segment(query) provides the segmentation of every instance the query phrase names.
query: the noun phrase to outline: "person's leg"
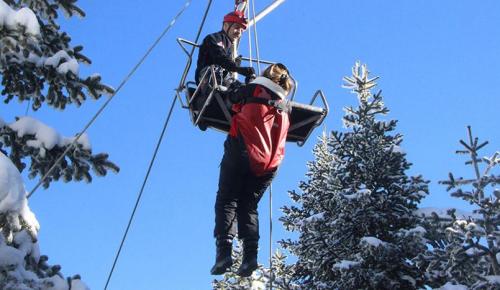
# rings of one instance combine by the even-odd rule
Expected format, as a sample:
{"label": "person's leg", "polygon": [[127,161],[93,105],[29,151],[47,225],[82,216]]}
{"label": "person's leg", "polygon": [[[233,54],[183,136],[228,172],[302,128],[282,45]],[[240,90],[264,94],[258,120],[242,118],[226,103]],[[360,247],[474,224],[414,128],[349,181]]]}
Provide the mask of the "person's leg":
{"label": "person's leg", "polygon": [[258,203],[275,176],[275,172],[257,177],[252,174],[247,176],[244,192],[244,196],[240,198],[237,209],[236,209],[238,221],[238,233],[243,242],[243,258],[242,263],[238,271],[238,275],[246,277],[251,275],[254,270],[258,268],[257,261],[258,246],[259,236]]}
{"label": "person's leg", "polygon": [[238,156],[234,151],[232,138],[228,137],[224,144],[224,155],[220,165],[219,188],[217,194],[215,205],[215,221],[214,236],[216,240],[217,251],[215,264],[210,271],[214,275],[219,275],[229,270],[232,264],[231,254],[232,246],[232,241],[236,234],[236,211],[239,193],[241,190],[242,176],[238,167]]}

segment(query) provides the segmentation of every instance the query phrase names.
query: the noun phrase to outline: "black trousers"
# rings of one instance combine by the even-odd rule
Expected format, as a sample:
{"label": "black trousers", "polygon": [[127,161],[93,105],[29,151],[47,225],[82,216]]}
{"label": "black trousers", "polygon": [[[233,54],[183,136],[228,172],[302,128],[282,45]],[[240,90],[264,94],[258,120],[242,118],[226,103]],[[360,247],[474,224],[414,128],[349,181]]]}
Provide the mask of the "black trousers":
{"label": "black trousers", "polygon": [[259,239],[258,203],[269,185],[276,174],[276,171],[260,176],[253,174],[250,169],[248,155],[244,144],[242,138],[235,138],[228,135],[227,139],[224,143],[224,154],[220,166],[219,186],[216,199],[215,208],[215,223],[214,236],[217,238],[234,238],[237,234],[240,239],[255,240]]}

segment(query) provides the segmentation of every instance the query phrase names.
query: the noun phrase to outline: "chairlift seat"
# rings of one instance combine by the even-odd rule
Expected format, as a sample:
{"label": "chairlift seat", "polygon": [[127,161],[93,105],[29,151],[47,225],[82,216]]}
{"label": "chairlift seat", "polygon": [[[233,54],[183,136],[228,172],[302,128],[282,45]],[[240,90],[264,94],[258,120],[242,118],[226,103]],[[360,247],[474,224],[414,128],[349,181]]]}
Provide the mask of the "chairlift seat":
{"label": "chairlift seat", "polygon": [[[188,100],[191,119],[195,125],[201,111],[201,115],[198,122],[208,127],[224,132],[228,132],[230,128],[231,116],[230,104],[224,100],[223,96],[218,89],[213,89],[213,94],[211,98],[207,96],[195,96],[196,99],[193,100],[194,93],[199,94],[196,90],[196,84],[193,82],[189,82],[186,91],[186,99]],[[314,129],[322,123],[328,112],[328,107],[324,108],[291,101],[290,103],[292,108],[290,118],[290,125],[287,137],[287,142],[295,142],[300,146],[304,144]],[[314,97],[313,102],[317,95],[321,93],[321,97],[324,98],[321,91],[317,91]]]}

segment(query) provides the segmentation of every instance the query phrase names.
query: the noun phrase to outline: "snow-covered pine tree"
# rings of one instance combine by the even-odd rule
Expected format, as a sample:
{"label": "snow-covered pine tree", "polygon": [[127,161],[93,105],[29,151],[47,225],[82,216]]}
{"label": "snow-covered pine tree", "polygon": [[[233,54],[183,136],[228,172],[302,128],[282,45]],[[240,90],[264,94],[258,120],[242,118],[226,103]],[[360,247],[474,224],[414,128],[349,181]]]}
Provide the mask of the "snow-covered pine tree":
{"label": "snow-covered pine tree", "polygon": [[[101,83],[99,74],[82,79],[79,75],[79,63],[90,63],[89,59],[82,54],[82,46],[70,47],[70,36],[60,30],[56,21],[59,9],[69,16],[75,15],[84,16],[84,12],[75,5],[76,1],[60,0],[0,0],[0,75],[2,76],[1,93],[5,98],[6,103],[16,97],[21,101],[30,101],[35,111],[44,103],[58,109],[64,109],[67,103],[73,103],[79,106],[86,98],[84,88],[92,98],[97,99],[104,93],[113,94],[113,89]],[[57,133],[40,122],[31,118],[24,117],[7,123],[0,117],[0,150],[7,154],[21,172],[26,166],[25,159],[29,159],[29,178],[42,177],[71,143],[60,138]],[[109,169],[117,171],[118,167],[108,160],[108,155],[104,153],[94,154],[83,136],[82,141],[77,143],[66,155],[64,159],[43,182],[44,187],[48,187],[51,181],[62,178],[66,181],[73,180],[91,181],[91,169],[98,175],[105,175]]]}
{"label": "snow-covered pine tree", "polygon": [[400,147],[403,135],[391,133],[395,128],[397,120],[384,121],[377,119],[388,113],[380,92],[372,94],[371,89],[376,86],[375,78],[370,79],[367,67],[356,62],[350,77],[345,77],[345,87],[350,88],[358,97],[359,107],[347,107],[343,120],[347,130],[343,133],[335,131],[327,137],[326,133],[313,150],[315,160],[308,164],[307,181],[300,182],[300,192],[291,191],[290,196],[298,205],[284,207],[282,220],[286,229],[299,233],[298,240],[284,240],[281,244],[298,258],[295,267],[294,280],[304,289],[415,289],[423,286],[423,275],[411,260],[426,249],[422,237],[425,231],[419,224],[420,220],[414,213],[420,200],[428,193],[427,183],[421,176],[409,177],[405,172],[411,166]]}
{"label": "snow-covered pine tree", "polygon": [[[452,209],[446,215],[434,212],[433,215],[428,215],[428,238],[431,246],[429,250],[419,258],[419,263],[422,268],[426,267],[426,284],[434,288],[450,285],[462,286],[468,289],[500,289],[500,190],[494,187],[500,185],[500,176],[494,173],[500,161],[500,152],[496,152],[493,156],[480,158],[478,151],[484,147],[488,142],[479,143],[478,138],[474,138],[470,127],[468,127],[468,141],[460,140],[463,150],[458,150],[457,154],[469,155],[470,160],[466,161],[466,165],[470,165],[474,173],[472,178],[457,177],[450,173],[448,180],[439,182],[447,186],[447,191],[451,191],[451,195],[469,202],[474,208],[472,214],[468,214]],[[482,169],[480,164],[484,164]]]}
{"label": "snow-covered pine tree", "polygon": [[[88,138],[85,134],[73,145],[74,137],[63,137],[53,129],[41,122],[29,117],[23,117],[7,122],[0,116],[0,289],[22,289],[81,290],[88,289],[77,276],[65,279],[60,272],[61,266],[49,266],[47,262],[48,258],[40,254],[37,240],[38,222],[28,206],[25,187],[20,172],[27,171],[28,177],[35,178],[45,175],[54,162],[66,149],[70,149],[59,164],[43,182],[44,187],[48,187],[51,182],[59,179],[91,182],[91,171],[102,176],[109,170],[118,171],[118,167],[108,160],[108,155],[104,153],[93,154]],[[74,15],[84,16],[84,12],[76,5],[76,0],[0,0],[0,57],[1,95],[5,97],[4,102],[8,104],[14,98],[31,104],[33,110],[39,109],[44,103],[54,108],[62,110],[69,104],[81,105],[88,96],[97,99],[104,93],[112,94],[114,89],[102,84],[99,74],[84,78],[79,77],[79,63],[90,63],[89,59],[82,54],[82,46],[70,47],[70,36],[61,31],[56,21],[60,10],[70,17]]]}
{"label": "snow-covered pine tree", "polygon": [[6,96],[5,102],[8,102],[16,97],[21,101],[32,100],[32,107],[36,110],[44,103],[59,109],[64,109],[69,102],[79,105],[87,98],[83,88],[96,100],[104,93],[113,93],[113,89],[101,83],[100,75],[93,75],[83,79],[78,74],[79,63],[90,64],[91,60],[82,54],[82,46],[71,47],[70,42],[71,38],[67,33],[61,32],[56,20],[60,10],[69,17],[76,15],[82,17],[86,15],[76,4],[77,0],[0,0],[0,60],[0,67],[2,78],[2,96]]}
{"label": "snow-covered pine tree", "polygon": [[39,246],[37,239],[39,224],[27,203],[26,192],[20,172],[10,160],[0,151],[0,289],[5,290],[70,290],[88,290],[87,286],[82,282],[79,275],[66,278],[60,273],[61,267],[57,265],[51,266],[47,263],[48,257],[40,254]]}
{"label": "snow-covered pine tree", "polygon": [[287,256],[277,250],[272,259],[273,268],[271,273],[270,269],[260,265],[258,269],[249,277],[241,277],[235,274],[241,262],[243,256],[241,243],[238,243],[232,254],[234,263],[230,272],[224,274],[222,280],[215,279],[212,284],[214,290],[263,290],[270,289],[271,284],[272,282],[272,288],[278,290],[287,290],[298,289],[292,282],[293,265],[287,265],[286,262]]}

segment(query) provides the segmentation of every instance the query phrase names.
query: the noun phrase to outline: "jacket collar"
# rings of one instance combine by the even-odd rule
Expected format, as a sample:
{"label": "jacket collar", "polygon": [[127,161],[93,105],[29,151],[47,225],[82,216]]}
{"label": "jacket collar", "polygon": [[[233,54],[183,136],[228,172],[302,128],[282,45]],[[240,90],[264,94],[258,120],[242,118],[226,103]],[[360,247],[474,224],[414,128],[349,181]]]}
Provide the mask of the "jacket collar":
{"label": "jacket collar", "polygon": [[256,84],[261,85],[265,87],[273,92],[281,99],[285,99],[287,95],[284,89],[280,86],[269,79],[265,77],[259,76],[252,81],[251,84]]}
{"label": "jacket collar", "polygon": [[225,30],[223,29],[219,32],[223,37],[224,39],[230,43],[232,43],[232,42],[229,36]]}

